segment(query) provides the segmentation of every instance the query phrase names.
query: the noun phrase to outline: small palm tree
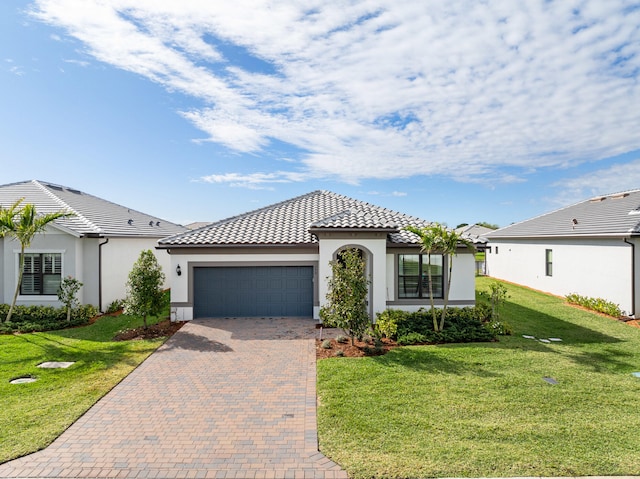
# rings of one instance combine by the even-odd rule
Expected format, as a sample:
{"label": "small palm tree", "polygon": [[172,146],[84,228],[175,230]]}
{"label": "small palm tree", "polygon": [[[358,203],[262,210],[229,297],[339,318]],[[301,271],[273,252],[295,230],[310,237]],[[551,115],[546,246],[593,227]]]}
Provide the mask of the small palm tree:
{"label": "small palm tree", "polygon": [[44,231],[48,224],[60,218],[72,216],[73,213],[62,211],[40,215],[37,214],[35,206],[28,203],[20,206],[24,199],[23,197],[7,209],[0,207],[0,238],[6,237],[10,237],[20,242],[21,248],[19,260],[19,273],[16,288],[10,308],[6,318],[7,322],[11,320],[13,312],[21,286],[23,275],[25,249],[29,247],[35,235]]}
{"label": "small palm tree", "polygon": [[444,322],[447,308],[452,276],[453,258],[457,254],[457,250],[460,245],[463,245],[475,253],[475,248],[472,242],[466,238],[463,237],[454,230],[442,227],[439,240],[439,244],[442,254],[448,256],[448,275],[446,288],[444,290],[444,303],[439,328],[441,332],[444,327]]}
{"label": "small palm tree", "polygon": [[[421,251],[427,254],[428,262],[428,266],[427,270],[428,278],[429,295],[434,331],[438,331],[438,324],[435,307],[432,283],[431,264],[431,254],[438,249],[438,239],[440,235],[439,224],[434,223],[428,226],[420,228],[412,226],[408,226],[404,228],[405,230],[415,234],[420,238],[421,247]],[[422,272],[419,272],[421,279],[422,277]]]}
{"label": "small palm tree", "polygon": [[[419,228],[412,226],[408,226],[403,229],[415,234],[420,238],[421,247],[421,251],[428,255],[428,269],[427,269],[429,288],[429,293],[434,331],[442,331],[444,327],[444,322],[447,308],[452,276],[453,256],[457,255],[457,248],[461,244],[473,250],[476,250],[472,243],[454,230],[450,230],[445,226],[439,223],[432,223],[425,227]],[[431,254],[436,251],[448,257],[449,272],[446,285],[444,285],[444,301],[440,321],[438,322],[435,310],[431,271]]]}

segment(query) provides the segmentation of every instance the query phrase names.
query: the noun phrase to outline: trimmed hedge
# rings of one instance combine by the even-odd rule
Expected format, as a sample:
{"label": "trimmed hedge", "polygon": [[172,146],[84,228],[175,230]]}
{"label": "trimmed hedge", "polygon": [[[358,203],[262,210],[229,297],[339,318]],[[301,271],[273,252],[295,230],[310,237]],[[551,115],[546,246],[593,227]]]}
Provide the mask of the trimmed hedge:
{"label": "trimmed hedge", "polygon": [[[495,341],[497,336],[493,328],[488,327],[490,312],[483,304],[476,307],[448,308],[445,317],[444,330],[437,332],[433,330],[433,322],[431,312],[422,308],[416,312],[410,312],[395,310],[388,310],[378,315],[377,322],[382,322],[384,329],[393,330],[393,327],[389,328],[389,323],[396,323],[396,333],[390,337],[402,345],[477,342],[484,342]],[[439,319],[442,311],[437,311]]]}
{"label": "trimmed hedge", "polygon": [[15,307],[13,313],[11,321],[9,322],[4,321],[8,313],[10,306],[6,304],[0,304],[0,333],[12,333],[17,332],[24,333],[55,330],[87,324],[91,318],[98,314],[98,309],[91,305],[85,305],[73,308],[71,316],[71,321],[67,321],[66,308],[62,307],[57,308],[50,306],[24,306],[20,305]]}

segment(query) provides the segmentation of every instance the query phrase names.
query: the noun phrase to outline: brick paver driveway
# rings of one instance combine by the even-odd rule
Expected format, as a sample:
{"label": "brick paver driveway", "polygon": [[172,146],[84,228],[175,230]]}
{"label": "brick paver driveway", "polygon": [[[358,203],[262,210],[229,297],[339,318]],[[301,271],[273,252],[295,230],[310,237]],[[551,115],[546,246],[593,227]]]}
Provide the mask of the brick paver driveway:
{"label": "brick paver driveway", "polygon": [[315,325],[313,321],[297,319],[211,319],[190,322],[74,424],[48,448],[0,466],[0,477],[205,478],[347,478],[346,473],[318,452],[316,421]]}

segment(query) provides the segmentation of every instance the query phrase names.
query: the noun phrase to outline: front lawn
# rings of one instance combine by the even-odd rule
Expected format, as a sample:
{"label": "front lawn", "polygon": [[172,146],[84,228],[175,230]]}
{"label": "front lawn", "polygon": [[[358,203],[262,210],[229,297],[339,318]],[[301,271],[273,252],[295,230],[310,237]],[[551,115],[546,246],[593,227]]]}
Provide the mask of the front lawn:
{"label": "front lawn", "polygon": [[[403,347],[379,357],[325,359],[318,362],[318,427],[321,452],[343,466],[353,478],[549,476],[640,475],[640,416],[637,412],[640,382],[632,373],[640,371],[640,329],[567,305],[562,299],[507,284],[510,297],[500,316],[513,327],[514,334],[495,343]],[[477,289],[487,291],[491,278],[478,278]],[[545,343],[537,339],[561,338],[562,342]],[[545,378],[558,382],[551,385]]]}
{"label": "front lawn", "polygon": [[[100,398],[110,390],[156,349],[165,339],[116,342],[112,340],[118,331],[142,325],[142,319],[123,315],[118,317],[103,317],[90,326],[50,332],[13,335],[0,335],[0,463],[46,447]],[[44,361],[67,361],[76,363],[67,369],[43,369],[36,366]],[[25,384],[10,384],[11,379],[30,375],[37,378],[36,382]],[[159,319],[149,319],[150,325]]]}

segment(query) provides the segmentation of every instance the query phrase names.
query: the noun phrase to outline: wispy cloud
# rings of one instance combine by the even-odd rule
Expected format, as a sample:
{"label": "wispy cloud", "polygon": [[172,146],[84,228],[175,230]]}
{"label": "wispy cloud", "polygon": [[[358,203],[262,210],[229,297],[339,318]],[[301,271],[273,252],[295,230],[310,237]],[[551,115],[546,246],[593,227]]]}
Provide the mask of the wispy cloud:
{"label": "wispy cloud", "polygon": [[[531,168],[568,166],[640,149],[640,109],[631,106],[640,104],[640,10],[624,0],[495,2],[394,0],[279,2],[240,0],[232,2],[133,0],[36,0],[32,15],[60,28],[83,43],[94,58],[191,96],[197,105],[181,114],[214,141],[236,151],[260,153],[275,139],[303,151],[297,159],[312,177],[336,177],[354,184],[364,178],[397,178],[415,175],[442,175],[462,181],[516,182]],[[269,183],[256,175],[253,181],[234,180],[227,183],[256,187]],[[507,166],[511,174],[500,172]]]}
{"label": "wispy cloud", "polygon": [[625,191],[640,188],[640,158],[635,160],[624,163],[616,164],[610,167],[601,169],[581,176],[555,183],[554,186],[562,190],[555,202],[560,205],[564,205],[572,203],[594,196]]}
{"label": "wispy cloud", "polygon": [[271,185],[296,182],[300,182],[309,179],[308,175],[299,173],[287,172],[275,172],[271,173],[258,173],[244,174],[232,173],[206,176],[201,178],[201,181],[209,183],[224,184],[234,187],[243,187],[251,189],[274,189]]}

